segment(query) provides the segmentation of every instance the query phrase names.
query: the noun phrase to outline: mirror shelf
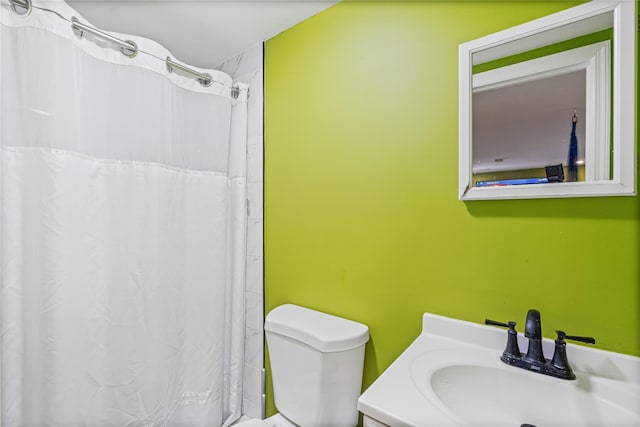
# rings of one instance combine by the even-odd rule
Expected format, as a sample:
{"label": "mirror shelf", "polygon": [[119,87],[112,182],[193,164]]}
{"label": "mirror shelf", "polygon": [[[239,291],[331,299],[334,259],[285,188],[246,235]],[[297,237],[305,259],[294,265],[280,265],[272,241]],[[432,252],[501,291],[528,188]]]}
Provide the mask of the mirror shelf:
{"label": "mirror shelf", "polygon": [[[459,50],[459,200],[468,200],[612,196],[635,195],[636,171],[635,130],[635,2],[622,1],[616,2],[597,0],[462,44]],[[499,185],[479,186],[480,170],[506,171],[518,162],[509,157],[509,150],[521,150],[517,146],[542,137],[534,132],[521,138],[507,138],[502,147],[495,140],[485,143],[486,137],[481,130],[494,127],[494,135],[509,135],[507,124],[502,126],[499,119],[480,124],[480,117],[485,117],[494,110],[480,110],[480,94],[486,91],[565,74],[584,69],[586,76],[585,102],[582,110],[581,161],[575,163],[584,163],[579,182],[554,182],[547,173],[548,182],[540,184],[501,185],[515,180],[498,181]],[[568,40],[590,35],[605,30],[612,34],[610,40],[542,55],[532,60],[519,60],[481,72],[473,70],[493,61],[564,43]],[[542,150],[542,145],[531,144],[525,151]],[[550,115],[552,108],[543,107],[541,115]],[[563,132],[565,145],[569,132]],[[545,163],[537,167],[544,173]],[[518,129],[531,128],[528,123]],[[565,163],[565,158],[553,163]],[[496,160],[494,166],[487,158]],[[520,169],[525,169],[521,161]]]}

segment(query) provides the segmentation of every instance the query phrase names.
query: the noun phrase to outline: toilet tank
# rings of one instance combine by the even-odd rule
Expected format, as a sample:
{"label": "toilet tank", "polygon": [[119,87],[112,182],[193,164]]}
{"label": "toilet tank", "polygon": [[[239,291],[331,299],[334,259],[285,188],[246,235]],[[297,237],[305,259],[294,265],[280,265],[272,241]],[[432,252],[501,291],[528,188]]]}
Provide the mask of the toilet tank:
{"label": "toilet tank", "polygon": [[355,427],[358,421],[357,400],[361,392],[365,344],[369,337],[367,325],[291,304],[286,304],[273,309],[266,317],[265,326],[271,369],[275,406],[281,414],[299,426],[308,427]]}

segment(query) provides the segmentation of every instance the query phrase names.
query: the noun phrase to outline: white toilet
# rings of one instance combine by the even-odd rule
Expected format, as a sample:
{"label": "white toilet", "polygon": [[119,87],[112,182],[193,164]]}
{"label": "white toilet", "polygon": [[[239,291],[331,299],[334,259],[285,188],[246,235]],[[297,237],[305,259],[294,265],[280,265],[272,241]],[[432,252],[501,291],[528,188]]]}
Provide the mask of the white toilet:
{"label": "white toilet", "polygon": [[358,421],[357,400],[361,392],[365,344],[369,340],[368,327],[363,324],[291,304],[285,304],[274,309],[266,316],[265,329],[270,358],[275,405],[280,413],[265,420],[253,420],[242,422],[235,425],[245,427],[355,427]]}

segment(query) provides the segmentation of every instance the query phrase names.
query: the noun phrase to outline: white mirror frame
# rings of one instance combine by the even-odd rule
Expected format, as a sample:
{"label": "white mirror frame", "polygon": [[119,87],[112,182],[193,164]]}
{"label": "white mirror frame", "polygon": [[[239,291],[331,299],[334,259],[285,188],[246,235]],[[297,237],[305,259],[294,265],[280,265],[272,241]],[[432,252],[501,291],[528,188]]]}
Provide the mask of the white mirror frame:
{"label": "white mirror frame", "polygon": [[[617,2],[594,0],[594,1],[459,45],[459,200],[473,200],[576,197],[635,195],[636,173],[635,129],[636,29],[635,1],[622,0]],[[520,185],[499,187],[474,187],[472,181],[472,134],[473,54],[483,56],[482,62],[512,55],[589,33],[589,22],[598,22],[599,18],[613,12],[613,89],[611,94],[613,109],[613,117],[611,121],[613,149],[612,158],[613,175],[611,180]],[[570,28],[567,24],[579,24]],[[578,33],[572,34],[574,27]]]}

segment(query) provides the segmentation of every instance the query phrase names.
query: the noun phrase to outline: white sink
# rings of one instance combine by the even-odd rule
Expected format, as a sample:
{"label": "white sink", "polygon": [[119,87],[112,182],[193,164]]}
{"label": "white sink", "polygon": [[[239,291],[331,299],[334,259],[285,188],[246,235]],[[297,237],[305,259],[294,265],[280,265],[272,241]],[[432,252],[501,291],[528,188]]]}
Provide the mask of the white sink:
{"label": "white sink", "polygon": [[637,416],[612,402],[606,396],[602,396],[582,387],[543,378],[525,378],[517,372],[500,368],[471,365],[455,365],[441,368],[431,374],[430,386],[438,399],[454,414],[466,422],[473,424],[518,426],[524,423],[538,426],[551,425],[567,425],[574,424],[600,426],[625,425],[634,425],[638,420]]}
{"label": "white sink", "polygon": [[[640,426],[640,358],[579,346],[567,345],[568,358],[576,374],[576,380],[562,380],[506,365],[499,360],[506,341],[506,331],[482,325],[426,314],[423,319],[423,332],[399,358],[360,397],[358,408],[369,418],[377,420],[370,425],[407,426],[425,427],[431,425],[442,426],[465,425],[518,427],[522,425],[531,425],[539,427],[580,426]],[[548,359],[553,353],[553,341],[544,339],[543,348]],[[527,340],[519,336],[521,352],[526,350]]]}

